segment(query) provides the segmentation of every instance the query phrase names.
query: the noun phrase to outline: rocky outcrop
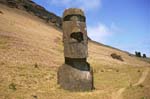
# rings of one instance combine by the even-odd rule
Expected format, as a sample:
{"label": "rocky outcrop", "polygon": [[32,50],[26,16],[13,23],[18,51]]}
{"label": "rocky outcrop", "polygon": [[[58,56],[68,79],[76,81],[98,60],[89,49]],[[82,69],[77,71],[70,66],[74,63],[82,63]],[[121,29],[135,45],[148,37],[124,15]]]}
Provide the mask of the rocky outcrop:
{"label": "rocky outcrop", "polygon": [[3,4],[4,4],[12,8],[15,8],[27,11],[28,12],[32,13],[36,16],[37,16],[42,19],[46,21],[48,23],[52,25],[56,26],[56,27],[61,29],[62,24],[61,19],[62,18],[58,16],[53,13],[48,11],[43,7],[39,5],[38,5],[34,2],[31,0],[0,0],[0,3]]}

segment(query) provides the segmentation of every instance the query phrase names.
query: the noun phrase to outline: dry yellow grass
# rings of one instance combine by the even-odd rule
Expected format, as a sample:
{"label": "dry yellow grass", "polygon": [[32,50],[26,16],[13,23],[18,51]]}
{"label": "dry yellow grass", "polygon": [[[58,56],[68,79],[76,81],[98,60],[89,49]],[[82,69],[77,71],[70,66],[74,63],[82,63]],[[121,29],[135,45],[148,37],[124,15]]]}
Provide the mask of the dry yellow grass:
{"label": "dry yellow grass", "polygon": [[127,90],[124,92],[123,96],[127,99],[135,99],[133,98],[138,99],[150,99],[150,73],[149,73],[143,82],[134,86],[128,87],[127,86]]}
{"label": "dry yellow grass", "polygon": [[[71,92],[61,89],[57,83],[57,70],[60,65],[64,63],[63,55],[62,32],[57,30],[51,26],[47,24],[42,20],[33,15],[26,12],[15,9],[9,8],[0,4],[0,11],[4,13],[0,15],[0,76],[0,99],[59,99],[63,98],[68,99],[111,99],[113,93],[117,91],[121,88],[130,86],[138,81],[144,70],[150,67],[150,64],[149,64],[134,57],[129,56],[127,53],[117,50],[95,44],[96,43],[89,42],[89,56],[88,60],[94,69],[94,79],[96,90],[89,92]],[[119,61],[111,58],[110,55],[112,53],[116,53],[122,56],[124,62]],[[145,82],[145,86],[148,85],[149,80],[148,79],[146,84]]]}

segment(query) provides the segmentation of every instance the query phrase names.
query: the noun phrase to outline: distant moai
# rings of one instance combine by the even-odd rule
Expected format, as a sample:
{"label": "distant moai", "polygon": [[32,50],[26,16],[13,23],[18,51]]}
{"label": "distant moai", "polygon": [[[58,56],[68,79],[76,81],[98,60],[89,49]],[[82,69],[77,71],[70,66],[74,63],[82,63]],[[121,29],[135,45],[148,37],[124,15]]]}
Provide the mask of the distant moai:
{"label": "distant moai", "polygon": [[62,25],[63,31],[63,36],[64,52],[65,64],[61,65],[58,71],[58,83],[62,88],[70,90],[91,90],[94,88],[93,85],[93,71],[90,65],[87,61],[88,53],[88,40],[86,26],[86,19],[84,13],[81,9],[73,8],[68,8],[70,9],[66,9],[63,14],[63,27]]}

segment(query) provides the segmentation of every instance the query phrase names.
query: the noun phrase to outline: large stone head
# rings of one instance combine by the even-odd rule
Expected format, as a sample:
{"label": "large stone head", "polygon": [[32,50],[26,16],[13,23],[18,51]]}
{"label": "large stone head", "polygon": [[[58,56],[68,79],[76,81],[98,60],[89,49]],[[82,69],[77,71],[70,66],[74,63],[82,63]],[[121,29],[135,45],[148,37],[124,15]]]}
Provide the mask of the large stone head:
{"label": "large stone head", "polygon": [[65,57],[74,58],[86,58],[88,53],[87,52],[88,48],[87,50],[87,36],[86,23],[86,19],[84,13],[81,9],[73,8],[69,8],[71,9],[66,9],[63,14],[63,34],[64,50],[64,55]]}

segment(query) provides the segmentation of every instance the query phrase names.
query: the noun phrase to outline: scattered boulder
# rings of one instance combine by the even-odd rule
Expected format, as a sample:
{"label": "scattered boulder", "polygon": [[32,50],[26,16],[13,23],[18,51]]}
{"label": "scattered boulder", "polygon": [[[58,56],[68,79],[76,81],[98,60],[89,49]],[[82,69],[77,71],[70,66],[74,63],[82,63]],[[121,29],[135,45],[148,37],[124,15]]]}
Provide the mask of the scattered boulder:
{"label": "scattered boulder", "polygon": [[0,14],[3,14],[2,10],[1,12],[0,10]]}
{"label": "scattered boulder", "polygon": [[9,85],[9,89],[12,89],[13,91],[17,90],[16,85],[17,84],[12,83]]}
{"label": "scattered boulder", "polygon": [[38,64],[36,62],[34,65],[34,68],[39,68]]}
{"label": "scattered boulder", "polygon": [[35,99],[38,99],[37,95],[33,95],[31,96]]}
{"label": "scattered boulder", "polygon": [[117,53],[112,53],[111,56],[113,59],[118,59],[116,60],[124,61],[121,56],[116,54]]}

